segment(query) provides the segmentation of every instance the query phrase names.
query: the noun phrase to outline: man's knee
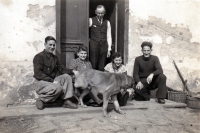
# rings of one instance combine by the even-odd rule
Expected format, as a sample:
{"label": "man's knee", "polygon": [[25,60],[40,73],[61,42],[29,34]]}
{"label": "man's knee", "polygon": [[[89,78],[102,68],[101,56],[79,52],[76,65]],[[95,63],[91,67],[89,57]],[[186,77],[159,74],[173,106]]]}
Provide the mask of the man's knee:
{"label": "man's knee", "polygon": [[72,80],[71,76],[68,74],[64,74],[62,75],[65,79],[69,80]]}
{"label": "man's knee", "polygon": [[60,75],[59,77],[61,80],[62,82],[63,79],[69,81],[73,82],[72,81],[72,77],[68,74],[62,74],[64,75]]}
{"label": "man's knee", "polygon": [[162,80],[166,80],[168,78],[163,74],[159,74],[158,77]]}
{"label": "man's knee", "polygon": [[59,94],[63,92],[63,89],[61,85],[60,84],[56,84],[55,87],[57,93]]}

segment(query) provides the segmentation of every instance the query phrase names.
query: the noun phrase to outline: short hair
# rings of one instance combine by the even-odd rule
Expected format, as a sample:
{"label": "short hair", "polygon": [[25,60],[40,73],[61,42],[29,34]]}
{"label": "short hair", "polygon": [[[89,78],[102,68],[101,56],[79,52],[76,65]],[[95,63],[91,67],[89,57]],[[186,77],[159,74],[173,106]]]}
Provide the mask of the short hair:
{"label": "short hair", "polygon": [[[79,46],[76,52],[75,53],[75,58],[78,58],[78,53],[81,51],[86,51],[88,53],[87,47],[85,46]],[[90,60],[88,59],[88,55],[87,53],[86,61]]]}
{"label": "short hair", "polygon": [[152,47],[153,46],[151,42],[144,41],[141,45],[142,49],[144,46],[149,46],[151,49]]}
{"label": "short hair", "polygon": [[121,53],[119,52],[114,52],[116,53],[112,54],[111,59],[112,62],[114,62],[114,59],[117,58],[121,57],[123,60],[123,57]]}
{"label": "short hair", "polygon": [[81,51],[86,51],[87,53],[87,47],[85,46],[79,46],[78,50],[77,48],[77,53]]}
{"label": "short hair", "polygon": [[95,8],[97,9],[100,8],[104,8],[105,11],[105,7],[103,5],[99,5]]}
{"label": "short hair", "polygon": [[56,43],[56,39],[55,38],[51,36],[47,36],[45,39],[45,43],[46,43],[51,40],[54,40]]}

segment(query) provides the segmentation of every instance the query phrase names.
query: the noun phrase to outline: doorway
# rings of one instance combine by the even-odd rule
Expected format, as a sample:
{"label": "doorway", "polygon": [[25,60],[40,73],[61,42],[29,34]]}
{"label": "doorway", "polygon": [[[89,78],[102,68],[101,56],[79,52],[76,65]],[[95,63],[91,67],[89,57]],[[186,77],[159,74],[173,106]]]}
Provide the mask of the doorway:
{"label": "doorway", "polygon": [[111,25],[112,43],[112,52],[121,52],[124,57],[124,62],[125,64],[127,60],[128,50],[128,25],[127,16],[125,9],[128,5],[128,0],[56,0],[56,36],[57,42],[56,53],[60,59],[63,64],[67,67],[68,67],[71,60],[71,59],[75,58],[74,53],[80,45],[83,45],[89,47],[89,17],[94,17],[95,15],[95,10],[98,4],[99,5],[104,5],[106,10],[105,18],[110,21]]}

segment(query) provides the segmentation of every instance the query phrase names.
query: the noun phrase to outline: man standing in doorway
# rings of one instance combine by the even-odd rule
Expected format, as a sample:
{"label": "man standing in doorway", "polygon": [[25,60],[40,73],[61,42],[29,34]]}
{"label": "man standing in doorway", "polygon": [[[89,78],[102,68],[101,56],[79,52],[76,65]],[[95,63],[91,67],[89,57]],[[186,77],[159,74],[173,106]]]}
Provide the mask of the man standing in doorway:
{"label": "man standing in doorway", "polygon": [[143,55],[142,56],[136,57],[134,67],[133,76],[136,82],[136,86],[135,93],[136,93],[135,98],[137,100],[150,100],[150,90],[153,90],[158,88],[156,95],[158,102],[159,103],[164,104],[167,93],[166,82],[166,77],[163,73],[163,69],[162,68],[159,60],[157,56],[151,55],[152,49],[152,43],[150,42],[143,42],[141,46]]}
{"label": "man standing in doorway", "polygon": [[36,107],[40,110],[44,109],[44,103],[54,102],[58,97],[61,97],[61,99],[65,100],[63,106],[68,108],[75,109],[77,108],[77,105],[73,103],[69,100],[74,94],[74,93],[71,76],[68,74],[72,74],[76,72],[71,69],[66,69],[64,65],[62,65],[57,56],[52,53],[55,51],[56,42],[55,38],[51,36],[47,36],[45,39],[45,44],[44,42],[45,49],[41,52],[36,55],[33,60],[34,70],[34,76],[35,80],[34,84],[36,92],[39,96],[39,97],[36,102]]}
{"label": "man standing in doorway", "polygon": [[102,5],[98,5],[95,11],[96,16],[92,18],[89,18],[90,36],[90,43],[89,47],[90,53],[90,61],[92,65],[93,69],[103,71],[106,64],[106,61],[107,57],[110,57],[111,51],[112,38],[111,35],[111,26],[109,21],[103,18],[106,12],[105,7]]}

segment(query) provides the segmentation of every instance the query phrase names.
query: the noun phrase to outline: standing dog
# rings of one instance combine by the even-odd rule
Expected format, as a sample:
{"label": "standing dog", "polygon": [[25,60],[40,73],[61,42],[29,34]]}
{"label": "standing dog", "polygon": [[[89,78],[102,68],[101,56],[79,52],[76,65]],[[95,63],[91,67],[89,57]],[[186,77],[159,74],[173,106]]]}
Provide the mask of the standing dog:
{"label": "standing dog", "polygon": [[108,117],[107,111],[108,101],[110,96],[111,96],[113,101],[114,101],[115,108],[119,113],[124,114],[120,108],[117,99],[117,93],[119,93],[121,88],[125,89],[130,88],[134,85],[134,81],[133,78],[124,74],[120,74],[104,72],[99,71],[91,69],[89,70],[88,70],[75,74],[75,85],[74,83],[75,88],[80,88],[84,90],[79,99],[81,104],[81,106],[86,107],[82,101],[83,97],[89,93],[89,88],[95,89],[100,93],[102,94],[103,98],[103,113],[104,117]]}

